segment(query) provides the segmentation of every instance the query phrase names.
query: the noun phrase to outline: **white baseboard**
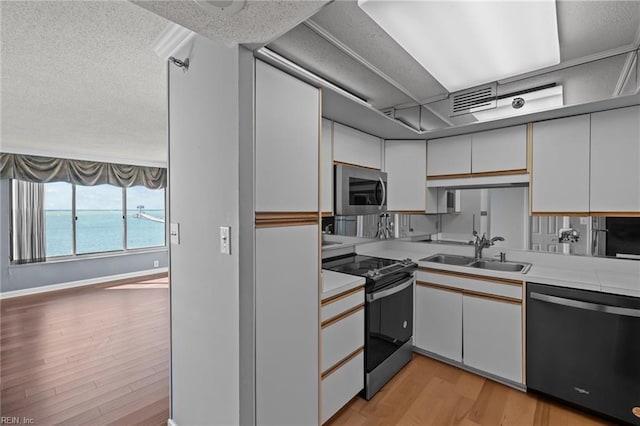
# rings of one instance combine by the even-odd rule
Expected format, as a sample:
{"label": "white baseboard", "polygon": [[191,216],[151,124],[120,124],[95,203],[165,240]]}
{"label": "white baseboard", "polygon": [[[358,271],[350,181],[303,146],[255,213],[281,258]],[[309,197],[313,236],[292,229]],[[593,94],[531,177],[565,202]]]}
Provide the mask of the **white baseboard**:
{"label": "white baseboard", "polygon": [[169,418],[167,422],[167,426],[178,426],[178,425],[173,419]]}
{"label": "white baseboard", "polygon": [[0,292],[0,300],[10,298],[47,292],[71,288],[111,282],[125,279],[129,279],[149,275],[168,272],[168,267],[164,267],[130,273],[121,274],[76,281],[31,288],[4,292]]}

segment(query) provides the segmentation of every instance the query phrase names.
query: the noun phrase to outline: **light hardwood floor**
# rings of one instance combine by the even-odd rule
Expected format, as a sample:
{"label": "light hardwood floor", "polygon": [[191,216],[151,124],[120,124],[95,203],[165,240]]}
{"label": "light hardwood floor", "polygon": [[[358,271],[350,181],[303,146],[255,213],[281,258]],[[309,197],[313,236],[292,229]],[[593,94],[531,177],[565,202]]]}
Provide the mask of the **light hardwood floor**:
{"label": "light hardwood floor", "polygon": [[165,425],[169,414],[169,301],[168,280],[165,274],[148,280],[73,289],[52,293],[2,300],[0,304],[0,414],[5,416],[33,419],[34,425],[72,424]]}
{"label": "light hardwood floor", "polygon": [[523,426],[528,425],[580,426],[607,425],[604,421],[560,404],[543,399],[537,396],[521,392],[457,368],[420,355],[414,355],[414,359],[378,393],[369,402],[359,397],[355,398],[325,425],[331,426],[390,425],[425,426],[430,425],[460,425],[464,426],[485,425]]}

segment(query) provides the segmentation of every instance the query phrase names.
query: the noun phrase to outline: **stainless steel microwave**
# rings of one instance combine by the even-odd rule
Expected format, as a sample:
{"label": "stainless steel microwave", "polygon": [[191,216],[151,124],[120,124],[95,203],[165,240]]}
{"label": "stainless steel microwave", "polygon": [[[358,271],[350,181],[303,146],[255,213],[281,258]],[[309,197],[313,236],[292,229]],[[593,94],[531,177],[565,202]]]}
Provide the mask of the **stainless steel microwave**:
{"label": "stainless steel microwave", "polygon": [[335,198],[335,214],[341,216],[365,215],[383,213],[387,211],[387,173],[376,170],[344,165],[335,165],[335,190],[334,194]]}

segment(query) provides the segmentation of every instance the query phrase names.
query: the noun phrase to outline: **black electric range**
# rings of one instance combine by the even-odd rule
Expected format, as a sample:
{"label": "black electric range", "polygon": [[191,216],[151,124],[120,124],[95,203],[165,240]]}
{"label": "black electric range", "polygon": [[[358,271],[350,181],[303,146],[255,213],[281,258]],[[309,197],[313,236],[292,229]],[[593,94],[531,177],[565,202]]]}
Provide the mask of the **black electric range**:
{"label": "black electric range", "polygon": [[367,293],[375,291],[386,286],[404,276],[408,276],[416,270],[418,265],[410,259],[398,260],[361,255],[351,254],[330,258],[323,261],[322,268],[333,271],[352,275],[361,276],[366,278],[366,284],[365,288]]}
{"label": "black electric range", "polygon": [[365,384],[362,394],[368,401],[380,389],[405,365],[412,359],[413,312],[414,272],[417,268],[417,264],[409,259],[397,260],[352,254],[326,259],[323,263],[323,268],[337,272],[366,277],[365,292],[365,343],[364,348]]}

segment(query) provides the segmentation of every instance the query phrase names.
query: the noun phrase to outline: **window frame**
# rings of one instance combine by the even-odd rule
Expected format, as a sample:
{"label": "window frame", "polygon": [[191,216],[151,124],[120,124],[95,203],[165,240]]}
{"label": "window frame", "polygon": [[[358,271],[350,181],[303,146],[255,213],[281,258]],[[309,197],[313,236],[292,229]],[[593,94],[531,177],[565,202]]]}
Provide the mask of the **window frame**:
{"label": "window frame", "polygon": [[[167,188],[162,188],[163,194],[163,208],[165,220],[163,230],[163,244],[145,247],[128,248],[127,199],[127,187],[121,187],[122,207],[121,213],[122,221],[122,249],[99,251],[95,252],[81,253],[77,253],[77,195],[76,190],[77,184],[71,182],[71,202],[72,234],[71,239],[72,249],[72,253],[58,256],[50,256],[45,253],[45,260],[40,262],[26,263],[21,263],[14,259],[14,240],[12,224],[12,219],[13,210],[11,209],[9,225],[10,249],[10,266],[19,266],[71,260],[80,258],[84,259],[106,257],[128,254],[147,252],[163,251],[167,249]],[[9,203],[12,204],[14,198],[13,189],[13,185],[10,185],[9,197],[10,197]],[[46,238],[46,226],[45,228],[45,240]]]}

